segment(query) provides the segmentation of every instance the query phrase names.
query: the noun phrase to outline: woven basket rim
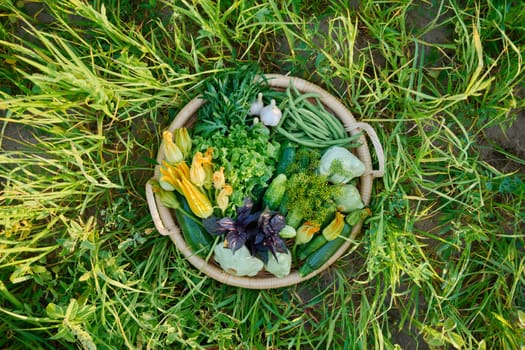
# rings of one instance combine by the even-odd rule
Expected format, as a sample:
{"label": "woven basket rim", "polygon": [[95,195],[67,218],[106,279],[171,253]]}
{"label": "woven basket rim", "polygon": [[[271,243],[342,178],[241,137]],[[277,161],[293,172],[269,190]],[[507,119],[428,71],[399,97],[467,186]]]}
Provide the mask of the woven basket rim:
{"label": "woven basket rim", "polygon": [[[223,271],[219,266],[207,261],[194,253],[186,243],[178,226],[171,210],[163,206],[153,191],[149,181],[146,186],[146,193],[148,205],[157,230],[163,235],[168,235],[179,250],[193,266],[208,276],[224,284],[251,289],[267,289],[291,286],[307,280],[317,275],[326,269],[342,256],[360,232],[363,220],[353,227],[350,237],[325,264],[308,275],[302,276],[295,270],[283,278],[278,278],[270,275],[263,277],[258,276],[252,277],[236,276]],[[291,83],[301,93],[314,92],[319,93],[321,102],[333,112],[341,121],[350,134],[355,135],[361,131],[355,126],[363,123],[358,123],[350,111],[335,97],[322,88],[303,79],[295,77],[276,74],[265,74],[264,76],[269,86],[274,89],[287,88]],[[363,201],[366,206],[370,203],[373,179],[383,174],[372,169],[372,160],[365,135],[361,135],[359,139],[361,145],[353,150],[365,166],[365,172],[359,179],[359,190]],[[176,116],[168,128],[169,131],[188,126],[193,121],[197,111],[206,101],[197,96],[183,107]],[[160,146],[157,158],[158,165],[165,157]],[[158,179],[160,166],[156,165],[153,178]],[[377,136],[373,146],[378,151]]]}

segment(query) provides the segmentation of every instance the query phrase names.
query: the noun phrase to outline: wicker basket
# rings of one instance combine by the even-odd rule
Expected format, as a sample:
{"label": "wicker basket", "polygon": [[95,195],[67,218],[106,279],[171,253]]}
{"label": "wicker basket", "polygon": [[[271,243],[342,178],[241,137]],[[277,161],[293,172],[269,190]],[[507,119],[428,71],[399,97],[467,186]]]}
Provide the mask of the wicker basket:
{"label": "wicker basket", "polygon": [[[322,267],[308,275],[301,277],[295,269],[287,277],[279,278],[264,272],[254,277],[240,277],[229,274],[224,271],[211,259],[207,261],[193,253],[184,240],[178,227],[172,211],[162,205],[154,193],[149,182],[146,186],[147,202],[155,225],[160,234],[169,236],[176,246],[192,265],[210,277],[222,283],[234,286],[252,289],[266,289],[290,286],[311,278],[327,268],[343,255],[350,245],[349,241],[345,242],[340,248]],[[354,135],[363,130],[368,134],[369,139],[372,143],[378,160],[378,170],[372,170],[371,158],[366,138],[362,135],[360,138],[361,146],[355,149],[356,156],[365,164],[366,170],[359,180],[359,188],[362,199],[365,205],[369,205],[374,178],[383,176],[384,169],[384,157],[382,147],[373,129],[367,123],[359,123],[340,101],[321,88],[304,80],[293,77],[273,74],[265,75],[270,87],[274,89],[286,89],[291,83],[301,92],[315,92],[320,94],[320,99],[326,108],[334,113],[342,122],[349,134]],[[202,99],[196,98],[188,103],[178,114],[169,127],[170,132],[182,127],[191,127],[195,120],[198,109],[206,102]],[[354,240],[361,230],[362,222],[353,227],[350,238]],[[161,146],[157,157],[158,165],[165,158]],[[156,166],[154,178],[159,179],[159,166]]]}

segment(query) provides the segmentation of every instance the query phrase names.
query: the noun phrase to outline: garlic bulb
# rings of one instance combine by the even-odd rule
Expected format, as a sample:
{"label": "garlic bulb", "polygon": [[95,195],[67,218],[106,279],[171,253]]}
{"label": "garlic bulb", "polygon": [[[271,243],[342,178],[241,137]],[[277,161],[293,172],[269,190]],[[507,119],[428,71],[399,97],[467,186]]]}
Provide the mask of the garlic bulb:
{"label": "garlic bulb", "polygon": [[271,103],[271,104],[266,106],[261,110],[260,115],[261,120],[264,125],[269,126],[276,126],[279,122],[281,118],[282,114],[281,110],[276,106],[276,102],[272,98]]}
{"label": "garlic bulb", "polygon": [[252,103],[250,107],[249,114],[252,115],[260,115],[261,111],[262,110],[264,106],[262,98],[263,98],[263,94],[259,92],[257,100],[253,102]]}

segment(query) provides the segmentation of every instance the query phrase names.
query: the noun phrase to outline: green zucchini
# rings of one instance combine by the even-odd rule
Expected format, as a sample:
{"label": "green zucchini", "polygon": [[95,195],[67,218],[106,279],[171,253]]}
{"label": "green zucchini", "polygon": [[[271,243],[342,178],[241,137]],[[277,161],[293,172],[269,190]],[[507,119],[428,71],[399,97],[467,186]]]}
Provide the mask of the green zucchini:
{"label": "green zucchini", "polygon": [[299,260],[304,260],[314,252],[316,251],[328,242],[324,237],[322,234],[319,234],[309,242],[305,244],[301,245],[298,246],[298,256]]}
{"label": "green zucchini", "polygon": [[214,240],[212,236],[208,233],[206,231],[200,219],[192,215],[188,203],[184,197],[177,195],[177,199],[181,205],[180,207],[174,209],[176,219],[185,241],[194,253],[202,257],[206,257],[213,244]]}
{"label": "green zucchini", "polygon": [[284,196],[286,190],[286,186],[287,178],[285,174],[279,174],[273,179],[265,193],[263,197],[263,205],[271,210],[277,210]]}
{"label": "green zucchini", "polygon": [[350,234],[352,227],[345,223],[343,230],[339,237],[333,240],[326,243],[319,248],[308,256],[303,264],[299,269],[300,276],[305,276],[320,268],[323,265],[333,256],[342,245]]}

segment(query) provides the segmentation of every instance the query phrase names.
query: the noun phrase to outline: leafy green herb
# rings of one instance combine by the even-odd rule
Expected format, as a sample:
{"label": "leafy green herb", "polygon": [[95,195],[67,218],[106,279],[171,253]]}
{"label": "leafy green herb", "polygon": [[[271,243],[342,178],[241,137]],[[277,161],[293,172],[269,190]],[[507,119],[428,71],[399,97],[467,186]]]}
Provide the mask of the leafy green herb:
{"label": "leafy green herb", "polygon": [[288,210],[287,220],[290,220],[292,226],[301,223],[298,221],[311,221],[314,223],[322,224],[329,220],[334,213],[336,207],[334,199],[340,196],[341,190],[340,186],[336,186],[330,185],[326,176],[319,174],[318,170],[321,157],[320,151],[316,149],[312,149],[304,147],[300,147],[297,151],[294,161],[291,165],[287,167],[286,173],[288,177],[286,188],[286,207]]}
{"label": "leafy green herb", "polygon": [[341,186],[334,186],[329,184],[326,176],[321,175],[311,172],[299,172],[291,176],[287,184],[288,206],[290,211],[295,212],[301,212],[303,220],[314,222],[322,225],[325,221],[329,220],[331,215],[335,213],[335,206],[334,199],[340,195],[341,190]]}
{"label": "leafy green herb", "polygon": [[199,110],[197,121],[195,128],[195,132],[206,137],[211,135],[215,132],[220,132],[225,133],[233,126],[252,122],[248,114],[252,101],[257,97],[258,93],[268,91],[268,86],[262,81],[256,82],[259,73],[257,67],[247,66],[242,66],[232,71],[228,71],[215,75],[209,80],[205,82],[202,98],[207,101]]}

